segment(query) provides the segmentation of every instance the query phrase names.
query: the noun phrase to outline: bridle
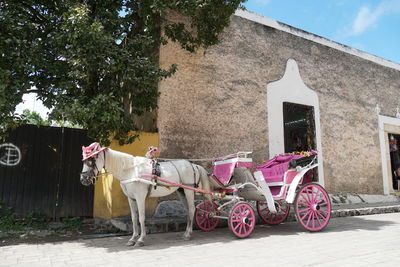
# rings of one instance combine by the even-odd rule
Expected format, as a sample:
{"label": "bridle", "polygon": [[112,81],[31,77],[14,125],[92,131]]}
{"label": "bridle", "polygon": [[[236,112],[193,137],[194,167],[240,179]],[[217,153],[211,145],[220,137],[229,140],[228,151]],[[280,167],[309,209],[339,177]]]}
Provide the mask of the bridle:
{"label": "bridle", "polygon": [[[97,166],[96,161],[98,157],[98,155],[89,158],[84,161],[84,164],[91,168],[90,170],[83,172],[82,171],[80,175],[82,176],[92,184],[94,185],[100,177],[108,175],[108,173],[105,168],[106,156],[105,150],[101,151],[103,152],[104,159],[103,166],[99,171],[99,168]],[[91,175],[91,174],[93,171],[93,166],[96,168],[97,172],[97,174],[95,175]],[[101,171],[103,168],[105,171],[103,174]]]}

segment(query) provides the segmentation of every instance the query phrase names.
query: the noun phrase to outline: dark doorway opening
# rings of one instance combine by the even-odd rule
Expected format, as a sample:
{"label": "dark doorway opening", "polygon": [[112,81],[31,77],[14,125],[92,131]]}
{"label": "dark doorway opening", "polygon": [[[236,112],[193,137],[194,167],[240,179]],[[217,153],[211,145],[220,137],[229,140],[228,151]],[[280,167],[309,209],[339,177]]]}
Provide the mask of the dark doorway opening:
{"label": "dark doorway opening", "polygon": [[314,117],[314,108],[311,106],[296,104],[288,102],[284,102],[283,105],[284,136],[285,149],[285,153],[297,151],[307,151],[316,150],[315,126]]}
{"label": "dark doorway opening", "polygon": [[400,170],[400,152],[399,148],[400,140],[400,135],[388,133],[389,143],[390,156],[391,166],[392,184],[392,188],[395,190],[399,190]]}
{"label": "dark doorway opening", "polygon": [[[283,102],[283,113],[284,131],[284,135],[285,153],[293,152],[308,151],[316,150],[316,137],[315,132],[314,109],[312,106],[303,105],[287,102]],[[312,181],[318,181],[318,172],[317,168],[313,168],[315,169],[309,171],[312,172]]]}

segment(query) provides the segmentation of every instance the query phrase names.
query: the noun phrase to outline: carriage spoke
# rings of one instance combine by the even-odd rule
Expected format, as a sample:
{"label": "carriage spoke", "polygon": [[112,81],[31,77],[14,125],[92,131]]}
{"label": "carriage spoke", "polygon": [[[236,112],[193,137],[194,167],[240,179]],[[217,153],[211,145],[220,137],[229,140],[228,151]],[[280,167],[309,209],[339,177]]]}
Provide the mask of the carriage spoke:
{"label": "carriage spoke", "polygon": [[[299,215],[303,215],[309,212],[311,210],[310,208],[306,208],[306,209],[304,209],[302,212],[299,212]],[[303,214],[300,213],[303,213]],[[304,213],[303,212],[304,212]]]}
{"label": "carriage spoke", "polygon": [[300,213],[304,212],[308,210],[309,210],[309,208],[305,208],[297,211]]}
{"label": "carriage spoke", "polygon": [[304,215],[304,216],[299,219],[302,221],[303,221],[306,216],[312,211],[310,210],[308,210]]}
{"label": "carriage spoke", "polygon": [[235,225],[237,226],[234,226],[234,230],[236,231],[241,224],[240,222]]}
{"label": "carriage spoke", "polygon": [[317,199],[319,196],[318,192],[319,194],[320,192],[319,188],[317,188],[317,192],[316,190],[313,200],[314,203],[317,203]]}
{"label": "carriage spoke", "polygon": [[312,218],[311,219],[313,229],[314,227],[315,229],[315,219],[314,215],[315,217],[315,213],[314,210],[311,214]]}
{"label": "carriage spoke", "polygon": [[262,212],[266,210],[270,210],[267,208],[263,208],[265,209],[261,209],[258,211]]}
{"label": "carriage spoke", "polygon": [[316,214],[320,217],[325,221],[326,217],[325,217],[318,211],[316,211]]}
{"label": "carriage spoke", "polygon": [[328,212],[322,209],[321,209],[318,211],[325,213],[327,216]]}
{"label": "carriage spoke", "polygon": [[299,201],[298,204],[302,204],[304,206],[309,207],[310,206],[309,203],[303,202],[304,201]]}
{"label": "carriage spoke", "polygon": [[243,224],[241,223],[239,223],[239,227],[240,225],[238,233],[239,232],[241,234],[242,234],[243,228]]}
{"label": "carriage spoke", "polygon": [[305,200],[307,203],[308,206],[310,203],[309,198],[308,200],[308,195],[304,196],[304,195],[302,192],[301,195],[304,201]]}
{"label": "carriage spoke", "polygon": [[315,211],[315,217],[317,220],[319,224],[320,227],[322,224],[320,218],[318,216],[318,211]]}
{"label": "carriage spoke", "polygon": [[202,215],[209,213],[207,211],[199,210],[197,214],[197,215],[204,216]]}
{"label": "carriage spoke", "polygon": [[244,211],[245,213],[244,207],[240,206],[239,208],[239,212],[241,216],[245,216]]}
{"label": "carriage spoke", "polygon": [[203,225],[204,222],[207,221],[207,218],[205,218],[198,224]]}
{"label": "carriage spoke", "polygon": [[308,217],[306,224],[308,226],[309,225],[312,213],[312,211],[311,211]]}

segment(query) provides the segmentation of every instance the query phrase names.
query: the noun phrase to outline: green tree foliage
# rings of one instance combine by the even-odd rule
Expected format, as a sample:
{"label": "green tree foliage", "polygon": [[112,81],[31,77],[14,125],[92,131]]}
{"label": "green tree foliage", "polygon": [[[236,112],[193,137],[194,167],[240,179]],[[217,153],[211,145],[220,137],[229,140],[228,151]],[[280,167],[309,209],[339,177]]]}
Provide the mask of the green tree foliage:
{"label": "green tree foliage", "polygon": [[50,124],[50,122],[49,121],[42,118],[39,113],[38,113],[34,111],[30,111],[29,109],[25,109],[24,111],[23,109],[22,117],[25,119],[26,123],[35,125],[40,126],[49,126]]}
{"label": "green tree foliage", "polygon": [[[0,131],[18,123],[19,117],[14,113],[16,105],[22,101],[23,94],[34,92],[45,106],[52,109],[49,119],[59,121],[68,121],[88,129],[90,136],[105,144],[109,144],[109,137],[114,136],[122,143],[129,143],[135,138],[128,133],[137,128],[132,118],[157,109],[158,81],[173,75],[178,66],[173,65],[166,69],[160,69],[158,62],[159,46],[171,41],[178,42],[186,50],[193,52],[200,48],[206,48],[218,42],[218,35],[229,23],[231,14],[246,0],[64,0],[55,1],[37,0],[2,0],[0,6]],[[171,22],[165,19],[167,12],[177,12],[187,17],[190,23],[186,24]]]}

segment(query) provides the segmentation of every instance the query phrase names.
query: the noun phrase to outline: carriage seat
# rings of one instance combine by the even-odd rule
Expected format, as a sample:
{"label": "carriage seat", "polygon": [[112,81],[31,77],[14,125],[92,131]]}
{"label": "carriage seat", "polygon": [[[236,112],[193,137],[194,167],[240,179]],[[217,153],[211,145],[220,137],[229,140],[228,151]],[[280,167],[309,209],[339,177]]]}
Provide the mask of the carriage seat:
{"label": "carriage seat", "polygon": [[[256,171],[261,171],[268,185],[272,186],[276,186],[283,185],[284,181],[284,175],[286,171],[293,168],[298,165],[301,166],[305,164],[306,165],[312,161],[317,153],[316,151],[304,152],[311,155],[307,156],[303,154],[295,154],[291,153],[278,155],[272,159],[256,167]],[[286,183],[290,183],[294,176],[292,172],[288,177]],[[306,174],[305,177],[309,178],[310,174],[312,178],[312,172]]]}
{"label": "carriage seat", "polygon": [[247,158],[247,152],[239,152],[239,153],[227,156],[217,159],[213,163],[213,172],[211,176],[220,186],[225,187],[229,185],[232,181],[233,172],[236,167],[253,167],[252,158]]}
{"label": "carriage seat", "polygon": [[276,186],[281,185],[283,185],[284,180],[283,182],[285,172],[289,169],[289,162],[294,159],[300,158],[303,156],[299,155],[291,155],[283,154],[277,156],[270,160],[256,167],[256,171],[261,171],[264,177],[267,184]]}
{"label": "carriage seat", "polygon": [[277,184],[275,185],[283,184],[284,173],[288,170],[288,166],[289,162],[285,162],[265,169],[259,169],[259,171],[261,171],[267,184]]}

